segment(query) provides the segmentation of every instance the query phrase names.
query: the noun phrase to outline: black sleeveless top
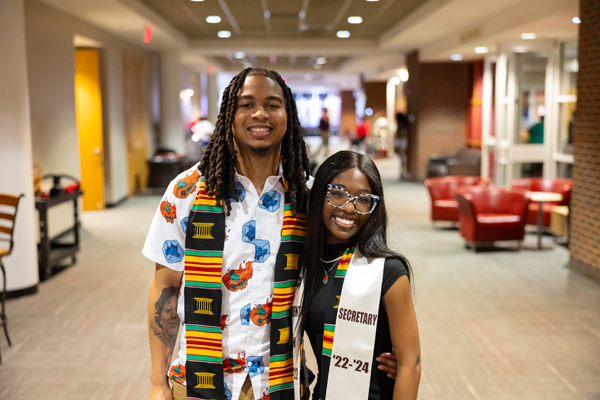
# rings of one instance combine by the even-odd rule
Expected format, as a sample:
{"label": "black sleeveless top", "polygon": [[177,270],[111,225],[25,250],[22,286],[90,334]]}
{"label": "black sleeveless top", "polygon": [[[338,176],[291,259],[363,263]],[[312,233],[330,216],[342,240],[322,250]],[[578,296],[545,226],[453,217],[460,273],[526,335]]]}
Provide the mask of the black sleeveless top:
{"label": "black sleeveless top", "polygon": [[[383,400],[392,399],[395,381],[387,376],[387,373],[377,369],[379,363],[374,359],[384,352],[391,352],[392,345],[388,319],[381,300],[390,288],[399,278],[408,272],[403,262],[395,258],[387,258],[384,265],[382,287],[374,350],[372,364],[368,400]],[[331,361],[330,357],[322,354],[323,343],[324,313],[331,295],[332,284],[337,266],[331,268],[334,263],[322,264],[325,270],[321,272],[320,278],[324,278],[325,271],[329,272],[329,284],[324,284],[322,279],[318,279],[312,299],[309,305],[307,321],[305,329],[315,355],[319,369],[318,379],[312,396],[312,400],[325,400],[329,366]],[[350,244],[344,243],[333,245],[325,245],[323,257],[324,260],[331,260],[343,254]]]}

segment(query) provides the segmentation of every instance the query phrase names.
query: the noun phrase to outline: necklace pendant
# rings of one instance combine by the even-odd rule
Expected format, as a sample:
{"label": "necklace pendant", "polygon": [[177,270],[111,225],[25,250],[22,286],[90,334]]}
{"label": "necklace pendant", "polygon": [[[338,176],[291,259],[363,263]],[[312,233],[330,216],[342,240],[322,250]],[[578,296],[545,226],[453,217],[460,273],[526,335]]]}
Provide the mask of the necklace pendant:
{"label": "necklace pendant", "polygon": [[323,279],[323,283],[326,284],[328,283],[328,277],[329,279],[328,275],[325,275]]}

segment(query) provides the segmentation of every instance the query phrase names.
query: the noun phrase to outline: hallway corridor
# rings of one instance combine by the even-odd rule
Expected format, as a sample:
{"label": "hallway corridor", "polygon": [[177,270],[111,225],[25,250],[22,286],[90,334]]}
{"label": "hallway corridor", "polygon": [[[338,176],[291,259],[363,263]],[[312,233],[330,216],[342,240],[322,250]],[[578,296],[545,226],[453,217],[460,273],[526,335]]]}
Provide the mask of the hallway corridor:
{"label": "hallway corridor", "polygon": [[[398,182],[390,171],[394,171],[393,161],[378,162],[385,179],[386,201],[391,217],[389,233],[391,246],[407,256],[413,266],[416,302],[421,338],[423,372],[419,400],[510,400],[541,399],[545,400],[600,399],[600,284],[567,270],[568,251],[561,247],[543,251],[535,251],[536,235],[528,234],[522,251],[505,250],[475,253],[466,250],[457,230],[433,229],[429,220],[429,197],[423,184]],[[83,214],[82,248],[77,263],[40,285],[39,294],[8,301],[7,307],[12,348],[0,334],[0,347],[4,363],[0,367],[0,399],[5,400],[89,400],[128,399],[143,400],[148,399],[150,366],[147,331],[147,302],[154,266],[140,254],[143,243],[160,196],[134,197],[117,208]]]}

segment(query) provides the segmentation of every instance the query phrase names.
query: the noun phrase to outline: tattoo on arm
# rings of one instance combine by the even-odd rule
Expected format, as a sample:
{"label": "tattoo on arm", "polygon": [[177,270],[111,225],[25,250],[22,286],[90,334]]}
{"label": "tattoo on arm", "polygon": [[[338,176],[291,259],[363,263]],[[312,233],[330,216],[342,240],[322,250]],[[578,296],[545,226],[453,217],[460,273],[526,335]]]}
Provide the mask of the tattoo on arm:
{"label": "tattoo on arm", "polygon": [[177,303],[179,292],[179,287],[171,286],[163,289],[159,298],[155,304],[154,321],[152,327],[154,335],[159,338],[164,345],[171,348],[171,351],[168,358],[170,360],[177,335],[179,327],[180,321],[177,311]]}

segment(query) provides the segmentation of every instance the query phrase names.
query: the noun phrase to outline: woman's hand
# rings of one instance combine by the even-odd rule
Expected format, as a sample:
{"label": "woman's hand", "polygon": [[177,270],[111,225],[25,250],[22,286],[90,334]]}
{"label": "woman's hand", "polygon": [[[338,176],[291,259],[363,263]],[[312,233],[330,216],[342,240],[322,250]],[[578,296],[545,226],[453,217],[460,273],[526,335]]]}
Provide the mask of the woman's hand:
{"label": "woman's hand", "polygon": [[397,364],[396,357],[394,353],[382,353],[378,358],[377,356],[376,361],[380,363],[377,368],[382,371],[387,372],[387,376],[392,379],[396,380],[397,370]]}

